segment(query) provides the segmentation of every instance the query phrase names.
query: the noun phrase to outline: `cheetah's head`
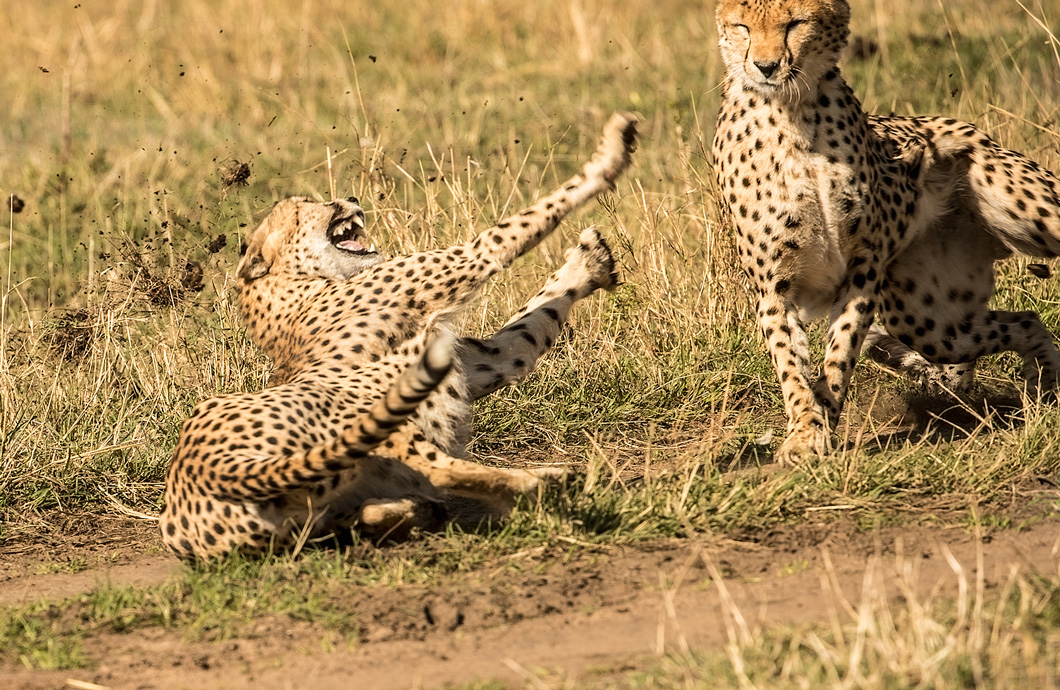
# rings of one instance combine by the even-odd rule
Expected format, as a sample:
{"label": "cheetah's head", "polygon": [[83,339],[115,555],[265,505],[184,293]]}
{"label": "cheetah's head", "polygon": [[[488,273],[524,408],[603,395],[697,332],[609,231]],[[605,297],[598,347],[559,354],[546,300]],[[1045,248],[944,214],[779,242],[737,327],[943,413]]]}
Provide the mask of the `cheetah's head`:
{"label": "cheetah's head", "polygon": [[727,72],[726,79],[767,96],[778,96],[795,101],[815,93],[818,80],[836,65],[848,38],[850,9],[847,0],[719,0],[716,13],[721,53]]}
{"label": "cheetah's head", "polygon": [[237,274],[241,280],[250,281],[271,273],[339,280],[344,280],[384,260],[366,240],[364,212],[354,197],[323,203],[300,197],[292,197],[279,202],[259,226],[249,236],[245,251],[238,265]]}

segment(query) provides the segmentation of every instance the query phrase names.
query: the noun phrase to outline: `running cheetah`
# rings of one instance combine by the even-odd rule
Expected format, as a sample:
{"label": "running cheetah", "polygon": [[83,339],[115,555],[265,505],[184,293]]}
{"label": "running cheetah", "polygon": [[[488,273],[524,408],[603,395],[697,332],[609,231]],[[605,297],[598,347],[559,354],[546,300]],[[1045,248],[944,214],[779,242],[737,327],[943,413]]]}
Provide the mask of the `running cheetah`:
{"label": "running cheetah", "polygon": [[[938,117],[868,117],[836,66],[848,38],[849,6],[845,0],[720,0],[716,12],[721,52],[726,69],[724,98],[712,147],[723,209],[736,230],[740,261],[757,289],[759,323],[780,380],[789,431],[775,458],[786,463],[828,452],[858,354],[867,343],[869,355],[889,364],[925,367],[964,363],[954,374],[965,381],[979,356],[1013,349],[1023,357],[1030,392],[1054,389],[1060,372],[1060,358],[1052,336],[1035,313],[994,311],[986,305],[994,289],[993,261],[1017,252],[1050,258],[1060,253],[1060,204],[1056,179],[1032,160],[1002,148],[971,124]],[[822,375],[813,383],[804,322],[830,315]]]}
{"label": "running cheetah", "polygon": [[273,385],[262,391],[218,397],[199,404],[185,422],[166,477],[166,504],[160,518],[164,543],[183,559],[218,557],[233,551],[259,553],[292,545],[354,526],[377,538],[407,531],[411,526],[434,527],[445,519],[441,503],[447,493],[469,496],[493,505],[497,513],[507,510],[518,496],[536,492],[541,481],[563,474],[558,469],[502,470],[463,460],[473,400],[526,377],[554,342],[573,305],[599,288],[613,289],[618,276],[607,245],[594,229],[584,231],[562,267],[492,339],[452,338],[444,325],[494,275],[544,239],[567,214],[610,188],[630,163],[636,137],[636,118],[618,113],[607,123],[598,151],[575,177],[530,207],[502,221],[464,245],[385,260],[366,242],[364,214],[355,199],[318,203],[297,197],[280,202],[250,237],[237,271],[240,304],[252,337],[276,362]]}

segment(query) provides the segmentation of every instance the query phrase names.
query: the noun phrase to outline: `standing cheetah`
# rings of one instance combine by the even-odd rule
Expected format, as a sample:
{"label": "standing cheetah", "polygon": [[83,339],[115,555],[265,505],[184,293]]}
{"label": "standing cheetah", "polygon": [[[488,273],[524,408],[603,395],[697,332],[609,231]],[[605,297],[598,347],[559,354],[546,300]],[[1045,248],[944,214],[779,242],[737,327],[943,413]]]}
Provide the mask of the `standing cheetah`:
{"label": "standing cheetah", "polygon": [[[993,261],[1017,252],[1046,257],[1060,254],[1060,204],[1056,179],[1033,161],[1001,147],[970,124],[942,118],[868,117],[836,66],[848,37],[849,6],[845,0],[720,0],[716,12],[721,52],[726,69],[724,98],[712,147],[722,205],[736,231],[740,260],[758,291],[758,320],[780,380],[789,432],[776,457],[781,463],[827,452],[858,354],[867,343],[870,355],[888,363],[915,367],[963,363],[966,375],[977,357],[1012,349],[1024,358],[1027,383],[1032,391],[1054,388],[1060,371],[1060,357],[1051,335],[1033,312],[992,311],[986,304],[994,289]],[[813,383],[804,323],[827,314],[831,318],[821,377]],[[883,326],[871,326],[877,314]]]}
{"label": "standing cheetah", "polygon": [[282,201],[252,234],[237,270],[239,301],[251,336],[277,363],[272,387],[261,391],[213,398],[198,405],[184,425],[166,477],[166,504],[160,518],[164,543],[181,558],[209,558],[235,551],[258,553],[355,526],[378,538],[414,526],[432,527],[442,521],[441,504],[446,492],[473,497],[503,511],[517,496],[534,492],[542,479],[562,474],[558,469],[502,470],[463,460],[472,400],[525,377],[554,342],[574,303],[600,288],[613,289],[618,278],[609,248],[595,230],[585,230],[564,264],[510,321],[488,340],[451,337],[444,326],[488,280],[546,237],[564,216],[609,188],[628,166],[635,142],[636,119],[619,113],[607,123],[599,148],[581,172],[549,195],[463,245],[386,260],[366,245],[363,211],[354,199],[320,203],[298,198]]}

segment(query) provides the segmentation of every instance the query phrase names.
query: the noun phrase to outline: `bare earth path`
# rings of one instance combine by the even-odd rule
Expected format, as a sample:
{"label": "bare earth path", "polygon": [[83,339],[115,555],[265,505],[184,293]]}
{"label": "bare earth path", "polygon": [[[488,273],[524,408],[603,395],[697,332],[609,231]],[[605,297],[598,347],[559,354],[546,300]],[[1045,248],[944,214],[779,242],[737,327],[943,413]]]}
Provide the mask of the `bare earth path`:
{"label": "bare earth path", "polygon": [[[40,672],[0,668],[5,688],[60,688],[71,678],[114,688],[390,688],[430,688],[494,678],[520,685],[521,678],[540,668],[590,678],[602,668],[650,667],[661,651],[691,649],[721,650],[728,639],[727,623],[736,609],[751,627],[848,619],[846,602],[857,606],[868,571],[898,602],[899,582],[911,583],[918,597],[957,595],[961,577],[974,589],[980,559],[986,588],[1001,587],[1016,566],[1023,572],[1057,573],[1060,562],[1060,519],[1053,514],[1057,493],[1048,490],[1036,508],[1014,507],[1013,525],[1024,519],[1024,528],[995,530],[978,537],[969,529],[924,525],[864,530],[845,519],[783,527],[736,541],[703,538],[573,551],[565,543],[515,555],[433,589],[411,586],[350,589],[364,632],[356,648],[323,651],[318,630],[308,623],[263,620],[249,639],[187,643],[178,634],[155,629],[87,638],[84,649],[99,665],[86,671]],[[0,548],[0,605],[41,597],[70,597],[89,590],[98,581],[149,585],[179,574],[183,566],[158,550],[153,525],[137,521],[110,520],[65,543],[49,540]],[[65,560],[89,564],[81,573],[43,573],[40,563]],[[721,588],[710,576],[720,574]]]}

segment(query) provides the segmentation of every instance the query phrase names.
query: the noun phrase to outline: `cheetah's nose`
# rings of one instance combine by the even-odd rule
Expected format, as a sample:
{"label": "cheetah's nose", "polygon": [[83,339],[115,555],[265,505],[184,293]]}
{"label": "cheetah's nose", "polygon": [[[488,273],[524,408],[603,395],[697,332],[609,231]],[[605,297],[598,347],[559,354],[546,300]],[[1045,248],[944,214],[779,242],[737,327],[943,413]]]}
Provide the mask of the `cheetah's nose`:
{"label": "cheetah's nose", "polygon": [[779,65],[775,60],[774,62],[754,62],[755,66],[766,79],[770,78],[776,71]]}

